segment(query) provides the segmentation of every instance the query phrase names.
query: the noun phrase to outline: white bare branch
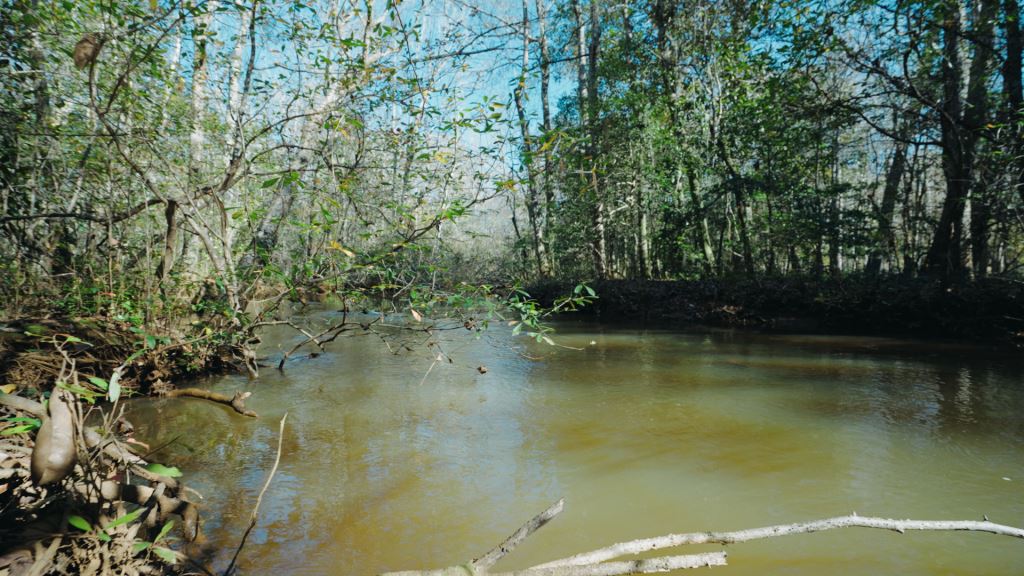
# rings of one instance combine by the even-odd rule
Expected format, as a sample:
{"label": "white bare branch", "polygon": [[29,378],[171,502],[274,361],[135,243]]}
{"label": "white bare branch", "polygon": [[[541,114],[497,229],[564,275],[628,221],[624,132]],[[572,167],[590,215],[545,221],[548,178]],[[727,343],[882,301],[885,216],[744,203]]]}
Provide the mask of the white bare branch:
{"label": "white bare branch", "polygon": [[929,531],[977,531],[1020,538],[1024,538],[1024,529],[997,524],[989,521],[941,521],[900,520],[850,515],[807,522],[779,525],[729,532],[700,532],[684,534],[674,534],[614,544],[610,546],[539,565],[534,568],[549,568],[586,565],[604,561],[627,555],[691,544],[731,544],[766,538],[823,531],[841,528],[856,527],[883,529],[903,533],[908,530]]}

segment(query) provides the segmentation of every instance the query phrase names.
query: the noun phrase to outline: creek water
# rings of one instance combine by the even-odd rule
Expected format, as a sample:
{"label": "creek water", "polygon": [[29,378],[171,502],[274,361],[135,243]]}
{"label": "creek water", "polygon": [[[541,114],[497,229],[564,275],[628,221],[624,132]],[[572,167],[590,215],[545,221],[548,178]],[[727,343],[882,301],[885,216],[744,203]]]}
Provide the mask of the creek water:
{"label": "creek water", "polygon": [[[854,337],[764,335],[725,331],[677,331],[609,327],[592,323],[559,323],[556,343],[579,350],[535,343],[495,325],[476,338],[464,329],[441,333],[438,344],[423,345],[424,334],[340,337],[320,357],[291,361],[283,373],[267,367],[256,382],[232,375],[199,383],[220,391],[253,390],[248,404],[261,418],[246,419],[217,404],[189,399],[135,401],[130,414],[141,440],[163,448],[151,458],[181,468],[189,485],[202,494],[204,540],[189,551],[223,570],[248,522],[254,501],[274,460],[280,417],[288,412],[280,467],[263,501],[258,524],[240,558],[243,574],[355,574],[456,565],[478,556],[559,497],[567,499],[565,511],[499,564],[498,569],[516,569],[624,540],[676,532],[739,529],[849,514],[924,519],[982,519],[1024,526],[1024,360],[1017,355],[960,345]],[[1024,541],[978,533],[898,533],[861,529],[848,529],[732,545],[727,568],[711,568],[717,574],[1024,574]],[[265,333],[264,352],[273,363],[297,338],[285,330]]]}

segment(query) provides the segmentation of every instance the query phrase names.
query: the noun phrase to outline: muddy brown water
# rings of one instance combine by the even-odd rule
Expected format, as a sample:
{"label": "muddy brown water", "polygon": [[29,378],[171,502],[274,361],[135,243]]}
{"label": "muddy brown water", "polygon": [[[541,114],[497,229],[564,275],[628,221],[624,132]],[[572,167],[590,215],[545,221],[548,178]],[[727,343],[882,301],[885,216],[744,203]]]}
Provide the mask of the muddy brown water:
{"label": "muddy brown water", "polygon": [[[255,383],[234,375],[202,383],[219,390],[250,389],[259,420],[245,419],[217,405],[190,399],[136,401],[131,412],[142,439],[154,445],[170,442],[154,459],[180,467],[203,499],[205,549],[213,566],[224,569],[274,458],[279,418],[288,413],[282,461],[241,561],[244,574],[362,574],[459,564],[488,550],[520,524],[561,496],[567,498],[565,511],[497,566],[515,569],[627,539],[677,532],[737,529],[849,514],[926,519],[982,519],[1024,527],[1024,362],[1021,355],[968,346],[857,337],[776,336],[724,331],[676,331],[615,328],[589,323],[558,324],[557,343],[580,350],[537,344],[493,326],[476,340],[462,330],[443,334],[440,348],[454,360],[434,363],[440,347],[410,344],[411,351],[371,335],[340,338],[320,357],[291,362],[283,373],[267,367]],[[711,569],[717,574],[1024,574],[1024,541],[976,533],[899,533],[849,529],[729,546],[729,567]],[[271,361],[295,341],[294,333],[267,332],[264,351]]]}

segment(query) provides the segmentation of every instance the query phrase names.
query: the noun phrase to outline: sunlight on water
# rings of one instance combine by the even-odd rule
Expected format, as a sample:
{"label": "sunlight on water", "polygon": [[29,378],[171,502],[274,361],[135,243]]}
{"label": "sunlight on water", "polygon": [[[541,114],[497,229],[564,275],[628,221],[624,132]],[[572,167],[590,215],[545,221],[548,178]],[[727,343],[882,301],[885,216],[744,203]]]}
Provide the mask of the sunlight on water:
{"label": "sunlight on water", "polygon": [[[536,345],[494,328],[479,340],[464,332],[445,335],[441,347],[454,361],[432,364],[439,350],[421,345],[396,356],[374,335],[338,340],[319,358],[294,361],[282,374],[268,367],[256,383],[231,375],[213,383],[219,390],[253,389],[249,404],[262,418],[250,421],[210,403],[185,399],[136,402],[132,416],[143,439],[155,445],[171,442],[158,457],[183,469],[189,484],[203,495],[205,543],[190,551],[223,569],[246,523],[276,448],[278,419],[289,412],[281,468],[264,501],[259,524],[243,554],[243,569],[252,574],[374,574],[385,570],[439,567],[464,562],[491,548],[524,521],[564,495],[567,509],[497,567],[512,570],[622,540],[674,532],[739,529],[850,513],[919,519],[989,519],[1024,526],[1024,365],[1018,358],[966,347],[865,338],[773,336],[726,332],[682,333],[561,325],[558,342],[581,350]],[[1024,542],[989,535],[944,533],[893,534],[866,530],[846,530],[730,546],[729,567],[713,569],[716,574],[1011,574],[1024,570]],[[290,333],[268,333],[266,352],[272,359],[294,341]]]}

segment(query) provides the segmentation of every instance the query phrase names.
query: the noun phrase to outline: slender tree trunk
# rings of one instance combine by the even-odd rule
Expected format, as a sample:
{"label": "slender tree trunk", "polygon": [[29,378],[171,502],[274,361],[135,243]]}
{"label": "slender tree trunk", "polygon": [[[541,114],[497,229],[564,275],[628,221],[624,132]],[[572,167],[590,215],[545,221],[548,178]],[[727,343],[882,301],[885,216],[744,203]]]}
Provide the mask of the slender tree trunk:
{"label": "slender tree trunk", "polygon": [[910,132],[908,120],[903,120],[901,125],[896,131],[899,139],[894,142],[893,149],[886,175],[881,205],[879,209],[877,218],[878,230],[878,238],[875,246],[870,254],[866,268],[866,272],[873,276],[879,273],[883,259],[891,259],[896,250],[895,236],[892,227],[897,197],[906,167],[908,144],[906,140]]}
{"label": "slender tree trunk", "polygon": [[589,206],[592,221],[591,240],[592,258],[595,276],[603,279],[607,274],[607,266],[604,233],[603,206],[600,206],[599,192],[596,185],[596,163],[594,141],[595,123],[591,113],[597,110],[590,105],[597,100],[591,97],[591,75],[596,72],[587,68],[592,57],[596,64],[596,53],[592,55],[588,54],[587,35],[587,25],[584,21],[580,0],[572,0],[571,5],[576,29],[577,75],[577,102],[582,130],[586,136],[579,171],[581,193],[590,199]]}
{"label": "slender tree trunk", "polygon": [[551,212],[554,208],[553,165],[551,152],[552,140],[555,136],[552,130],[549,90],[551,71],[551,64],[546,32],[546,13],[545,0],[536,0],[536,7],[538,23],[538,44],[540,52],[540,80],[543,133],[543,194],[544,200],[543,211],[543,234],[542,239],[547,257],[546,266],[549,274],[554,273],[554,261],[551,247],[552,223],[552,216]]}
{"label": "slender tree trunk", "polygon": [[525,107],[525,97],[527,77],[529,69],[529,17],[527,0],[522,0],[522,35],[523,39],[521,73],[514,91],[514,98],[519,124],[522,143],[522,156],[527,178],[527,212],[531,234],[531,242],[535,258],[535,262],[539,276],[544,277],[548,276],[546,249],[543,239],[543,225],[541,221],[540,202],[534,154],[528,119]]}
{"label": "slender tree trunk", "polygon": [[[962,32],[959,0],[951,0],[946,2],[947,18],[943,26],[944,36],[942,131],[943,167],[947,190],[942,212],[927,258],[928,271],[946,280],[961,276],[964,268],[963,235],[963,216],[974,176],[976,144],[987,117],[987,93],[986,84],[991,58],[991,48],[993,37],[993,23],[996,13],[995,0],[980,0],[973,27],[975,48],[970,67],[966,103],[961,103],[962,75],[959,43]],[[979,237],[971,242],[977,242],[980,255],[986,253],[987,235],[981,231],[989,225],[982,221],[988,207],[981,206],[982,216],[979,220]],[[985,201],[979,194],[979,202]]]}
{"label": "slender tree trunk", "polygon": [[598,173],[598,156],[600,152],[599,140],[600,136],[599,121],[598,70],[597,66],[600,47],[601,33],[598,0],[590,0],[589,13],[589,47],[587,58],[588,153],[590,165],[591,188],[594,200],[593,212],[594,224],[595,275],[600,279],[608,276],[606,226],[605,228],[606,212],[605,199]]}
{"label": "slender tree trunk", "polygon": [[[229,123],[225,161],[226,169],[231,170],[232,164],[240,161],[246,155],[243,149],[245,112],[250,80],[249,74],[254,66],[250,61],[244,82],[242,65],[245,48],[249,46],[250,58],[255,58],[255,21],[260,0],[254,0],[251,9],[238,4],[239,26],[236,41],[231,58],[229,68],[227,111],[227,119]],[[235,229],[231,224],[224,206],[237,206],[240,202],[238,193],[233,186],[227,190],[219,205],[221,209],[221,237],[227,261],[233,265],[233,261]]]}
{"label": "slender tree trunk", "polygon": [[967,107],[964,113],[964,128],[968,133],[969,159],[972,165],[968,166],[972,178],[969,183],[971,216],[970,224],[972,265],[975,277],[979,278],[987,275],[989,260],[989,233],[991,214],[990,200],[982,167],[975,165],[977,143],[988,122],[989,108],[987,84],[993,57],[994,24],[998,11],[998,0],[980,0],[975,12],[974,30],[974,50],[970,71],[967,98]]}
{"label": "slender tree trunk", "polygon": [[189,167],[190,189],[195,188],[199,181],[203,158],[203,150],[206,138],[203,123],[203,118],[205,114],[206,92],[206,85],[208,77],[208,43],[210,38],[212,17],[219,4],[218,0],[210,0],[199,15],[195,17],[195,28],[193,32],[194,52],[193,58],[190,118],[192,125],[190,136]]}
{"label": "slender tree trunk", "polygon": [[241,128],[243,121],[241,105],[242,101],[242,69],[243,55],[248,42],[250,23],[253,16],[251,11],[240,5],[238,11],[239,25],[235,45],[230,59],[228,85],[227,120],[229,124],[227,139],[227,145],[228,163],[230,161],[241,134]]}
{"label": "slender tree trunk", "polygon": [[[181,207],[187,220],[193,221],[199,218],[199,207],[192,197],[193,192],[201,186],[206,138],[204,123],[206,112],[206,92],[208,77],[208,46],[211,36],[212,17],[219,5],[219,0],[210,0],[194,18],[194,28],[192,33],[194,48],[191,77],[190,108],[189,119],[191,123],[189,142],[189,161],[187,173],[187,184]],[[186,270],[197,271],[198,265],[198,250],[191,250],[192,235],[186,233],[183,237],[181,260]],[[214,249],[211,245],[204,245],[209,251]],[[214,254],[210,252],[211,260],[215,260]],[[215,263],[214,268],[220,268]]]}
{"label": "slender tree trunk", "polygon": [[702,248],[703,260],[703,266],[705,274],[709,276],[713,274],[715,265],[715,257],[712,243],[708,218],[698,189],[696,175],[692,166],[688,166],[686,174],[690,192],[691,200],[694,209],[698,215],[699,221],[699,241]]}
{"label": "slender tree trunk", "polygon": [[1024,202],[1024,92],[1022,88],[1022,33],[1018,0],[1003,0],[1004,9],[1003,26],[1007,52],[1003,67],[1003,88],[1006,104],[1005,118],[1012,136],[1011,152],[1016,159],[1015,168],[1011,173],[1010,184],[1015,187],[1020,199]]}
{"label": "slender tree trunk", "polygon": [[943,35],[942,83],[943,101],[941,117],[942,163],[946,186],[946,193],[940,218],[926,260],[926,270],[944,279],[960,275],[963,267],[962,240],[962,225],[967,189],[967,182],[970,176],[964,157],[965,149],[960,127],[962,116],[961,92],[962,84],[962,65],[960,55],[960,40],[961,32],[960,9],[958,1],[947,1]]}
{"label": "slender tree trunk", "polygon": [[183,26],[179,24],[177,33],[175,35],[174,43],[169,57],[168,78],[173,79],[167,83],[164,95],[163,102],[160,112],[160,132],[163,133],[166,129],[170,119],[169,108],[171,97],[175,89],[175,85],[179,77],[178,72],[180,65],[182,43],[183,41]]}

